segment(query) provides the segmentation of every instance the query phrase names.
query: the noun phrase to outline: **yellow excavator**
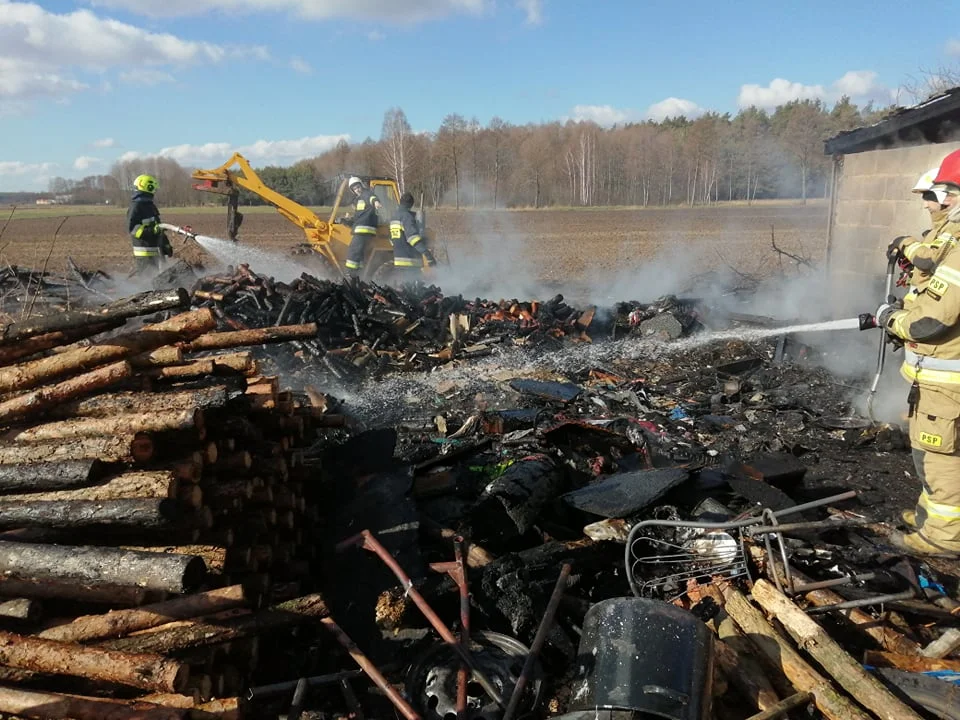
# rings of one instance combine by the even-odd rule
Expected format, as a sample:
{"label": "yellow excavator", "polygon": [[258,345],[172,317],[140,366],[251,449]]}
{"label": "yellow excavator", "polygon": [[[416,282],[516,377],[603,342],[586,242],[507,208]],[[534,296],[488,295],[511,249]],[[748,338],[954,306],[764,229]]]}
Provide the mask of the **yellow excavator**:
{"label": "yellow excavator", "polygon": [[[338,212],[350,205],[352,196],[345,177],[340,184],[329,220],[323,220],[310,209],[267,187],[242,155],[235,152],[226,163],[215,169],[193,171],[194,189],[226,196],[228,237],[235,242],[243,217],[238,208],[239,189],[244,189],[256,195],[275,207],[282,216],[302,229],[309,248],[318,253],[335,272],[344,275],[348,248],[353,230],[338,219]],[[360,176],[380,200],[382,208],[379,214],[378,234],[368,240],[365,251],[365,261],[362,279],[384,281],[393,266],[393,251],[389,236],[389,220],[399,205],[398,183],[392,178]],[[430,248],[438,254],[429,232],[425,230],[424,235]],[[419,220],[423,223],[423,208]]]}

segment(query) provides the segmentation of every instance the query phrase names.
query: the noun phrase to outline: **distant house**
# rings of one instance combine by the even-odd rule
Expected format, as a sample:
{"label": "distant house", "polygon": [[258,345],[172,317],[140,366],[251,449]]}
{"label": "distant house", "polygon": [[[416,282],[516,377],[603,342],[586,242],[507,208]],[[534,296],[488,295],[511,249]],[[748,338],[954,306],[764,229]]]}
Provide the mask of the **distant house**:
{"label": "distant house", "polygon": [[939,163],[949,153],[960,148],[960,90],[959,86],[912,107],[899,110],[878,123],[839,134],[825,142],[825,153],[833,157],[833,178],[827,244],[827,262],[837,295],[834,299],[837,311],[858,310],[863,313],[880,300],[880,279],[887,265],[883,250],[895,236],[910,234],[918,235],[929,226],[929,215],[923,210],[919,197],[910,190],[922,174]]}
{"label": "distant house", "polygon": [[50,198],[39,198],[34,202],[38,205],[51,205],[55,204],[55,200]]}

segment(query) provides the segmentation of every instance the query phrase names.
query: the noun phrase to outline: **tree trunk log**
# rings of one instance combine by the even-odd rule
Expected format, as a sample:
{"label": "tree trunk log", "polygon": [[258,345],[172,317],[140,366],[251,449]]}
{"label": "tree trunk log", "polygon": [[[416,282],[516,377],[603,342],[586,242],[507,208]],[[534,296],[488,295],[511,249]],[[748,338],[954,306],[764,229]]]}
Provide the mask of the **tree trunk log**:
{"label": "tree trunk log", "polygon": [[255,374],[259,371],[257,362],[251,353],[247,352],[242,352],[238,353],[222,354],[212,356],[208,358],[214,361],[215,370],[222,369],[227,369],[247,376]]}
{"label": "tree trunk log", "polygon": [[176,498],[178,494],[178,482],[173,472],[167,471],[145,471],[125,473],[93,486],[43,493],[29,493],[0,495],[0,505],[13,502],[56,501],[74,501],[79,500],[100,501],[142,498]]}
{"label": "tree trunk log", "polygon": [[150,530],[174,527],[184,520],[184,514],[175,500],[165,498],[134,498],[103,500],[42,500],[10,502],[0,502],[0,529],[24,528],[31,527],[68,528],[113,527],[124,529]]}
{"label": "tree trunk log", "polygon": [[189,711],[137,701],[108,699],[51,693],[10,687],[0,687],[0,712],[14,714],[18,717],[39,720],[183,720],[190,716]]}
{"label": "tree trunk log", "polygon": [[200,622],[163,631],[101,643],[102,647],[130,652],[153,652],[161,654],[189,648],[217,644],[259,634],[302,622],[328,616],[327,605],[320,594],[313,594],[294,599],[271,607],[246,617],[230,625],[209,624]]}
{"label": "tree trunk log", "polygon": [[186,684],[189,676],[189,668],[180,662],[157,655],[124,652],[64,643],[0,631],[0,664],[14,668],[36,672],[85,678],[100,682],[110,682],[157,692],[175,692]]}
{"label": "tree trunk log", "polygon": [[64,600],[83,603],[104,604],[115,606],[140,606],[147,599],[148,593],[145,589],[131,586],[119,586],[104,584],[84,584],[68,581],[3,578],[0,581],[0,596],[9,597],[23,596],[28,598],[46,600]]}
{"label": "tree trunk log", "polygon": [[173,693],[155,693],[137,698],[137,702],[154,704],[169,708],[188,709],[194,708],[198,703],[198,694],[189,695]]}
{"label": "tree trunk log", "polygon": [[104,463],[95,459],[8,465],[0,465],[0,492],[59,490],[87,485],[100,479],[105,471]]}
{"label": "tree trunk log", "polygon": [[122,414],[104,418],[83,418],[53,422],[21,430],[12,431],[7,435],[17,443],[34,443],[94,437],[106,435],[160,432],[189,429],[195,431],[198,440],[202,440],[204,436],[204,415],[201,409],[148,413],[136,413]]}
{"label": "tree trunk log", "polygon": [[70,344],[87,337],[93,336],[121,326],[125,321],[120,320],[71,330],[53,332],[28,338],[11,345],[0,346],[0,365],[8,365],[37,353]]}
{"label": "tree trunk log", "polygon": [[921,720],[919,716],[905,705],[875,678],[869,674],[812,619],[770,583],[761,579],[756,582],[751,595],[767,612],[776,617],[798,645],[808,653],[851,695],[866,708],[885,720]]}
{"label": "tree trunk log", "polygon": [[2,541],[0,545],[0,573],[5,577],[43,581],[49,580],[91,585],[98,583],[137,587],[174,593],[189,592],[203,580],[206,570],[202,559],[192,556],[156,553],[142,553],[104,547],[33,544]]}
{"label": "tree trunk log", "polygon": [[142,373],[147,377],[162,379],[184,379],[202,377],[213,375],[214,371],[214,364],[212,360],[201,360],[183,365],[176,365],[150,368]]}
{"label": "tree trunk log", "polygon": [[102,615],[93,615],[76,618],[71,622],[44,630],[37,637],[64,642],[85,642],[113,637],[122,637],[138,631],[183,619],[206,615],[245,605],[244,593],[241,585],[234,585],[128,610],[113,611]]}
{"label": "tree trunk log", "polygon": [[117,384],[131,377],[134,371],[128,361],[120,361],[26,393],[0,402],[0,424],[7,424],[40,414],[65,402]]}
{"label": "tree trunk log", "polygon": [[226,404],[228,397],[228,388],[223,385],[215,385],[195,390],[168,392],[124,392],[104,394],[63,404],[54,411],[50,416],[62,419],[82,417],[108,417],[119,414],[176,411],[182,410],[219,408]]}
{"label": "tree trunk log", "polygon": [[236,564],[230,569],[247,569],[244,563],[236,563],[230,555],[238,555],[249,554],[249,550],[236,549],[213,545],[160,545],[158,546],[126,546],[127,549],[145,552],[151,552],[184,555],[194,555],[203,559],[209,573],[216,574],[224,574],[226,566]]}
{"label": "tree trunk log", "polygon": [[206,713],[217,720],[240,720],[243,716],[243,709],[244,705],[241,698],[237,697],[229,698],[215,699],[197,706],[195,709],[202,713]]}
{"label": "tree trunk log", "polygon": [[180,364],[184,362],[184,353],[180,347],[172,346],[164,346],[148,352],[139,354],[131,358],[131,363],[133,367],[139,370],[166,366]]}
{"label": "tree trunk log", "polygon": [[71,460],[98,459],[104,462],[116,462],[132,457],[132,447],[135,441],[135,435],[130,434],[79,439],[67,442],[54,442],[30,445],[0,445],[0,464],[9,465],[44,462],[61,462]]}
{"label": "tree trunk log", "polygon": [[12,323],[6,326],[0,334],[0,344],[4,345],[41,334],[87,327],[171,309],[186,308],[190,306],[190,296],[183,288],[172,290],[143,293],[94,310],[90,310],[63,312]]}
{"label": "tree trunk log", "polygon": [[184,352],[193,352],[228,349],[232,348],[283,342],[299,339],[310,339],[316,337],[318,330],[316,322],[300,325],[294,325],[235,331],[208,333],[182,345]]}
{"label": "tree trunk log", "polygon": [[865,651],[864,664],[873,666],[894,668],[911,672],[922,672],[945,671],[960,672],[960,660],[951,660],[928,658],[920,656],[910,656],[887,652],[877,651]]}
{"label": "tree trunk log", "polygon": [[763,655],[772,666],[781,670],[799,691],[813,692],[819,710],[830,720],[871,720],[871,718],[831,685],[830,681],[815,671],[783,637],[767,622],[762,613],[752,606],[740,592],[733,588],[724,589],[725,609],[750,640],[755,648]]}
{"label": "tree trunk log", "polygon": [[93,345],[69,348],[58,354],[0,369],[0,393],[22,391],[65,375],[75,374],[106,364],[116,362],[152,349],[200,334],[217,325],[211,310],[203,309],[183,313],[163,322],[145,326],[138,331],[117,336]]}

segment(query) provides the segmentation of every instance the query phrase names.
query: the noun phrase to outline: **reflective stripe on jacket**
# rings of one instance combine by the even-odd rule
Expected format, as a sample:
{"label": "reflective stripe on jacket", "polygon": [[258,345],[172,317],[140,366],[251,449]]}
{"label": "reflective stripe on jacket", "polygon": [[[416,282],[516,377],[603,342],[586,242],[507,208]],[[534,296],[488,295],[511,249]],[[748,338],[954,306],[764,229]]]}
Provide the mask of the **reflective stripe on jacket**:
{"label": "reflective stripe on jacket", "polygon": [[364,188],[355,203],[355,214],[353,228],[353,234],[367,234],[376,235],[379,221],[376,204],[380,201],[373,192]]}

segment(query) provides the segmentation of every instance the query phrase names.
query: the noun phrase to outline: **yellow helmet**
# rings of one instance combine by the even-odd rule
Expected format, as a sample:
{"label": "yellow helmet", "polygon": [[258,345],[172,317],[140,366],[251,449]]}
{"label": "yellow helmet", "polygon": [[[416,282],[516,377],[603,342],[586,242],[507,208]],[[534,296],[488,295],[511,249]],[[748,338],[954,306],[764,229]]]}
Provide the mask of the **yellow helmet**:
{"label": "yellow helmet", "polygon": [[133,185],[136,190],[152,194],[156,193],[159,187],[159,184],[156,178],[150,175],[143,174],[138,176],[134,181]]}

